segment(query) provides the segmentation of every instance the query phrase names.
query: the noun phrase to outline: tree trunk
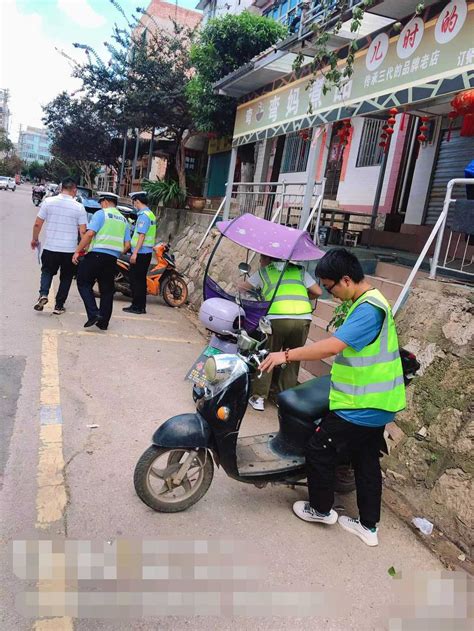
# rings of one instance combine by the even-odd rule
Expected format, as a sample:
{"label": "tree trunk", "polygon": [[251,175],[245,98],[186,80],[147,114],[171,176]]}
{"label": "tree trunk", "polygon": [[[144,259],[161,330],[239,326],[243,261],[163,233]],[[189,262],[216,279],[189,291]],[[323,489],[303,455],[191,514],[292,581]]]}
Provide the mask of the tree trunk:
{"label": "tree trunk", "polygon": [[178,142],[178,146],[175,157],[175,165],[177,173],[179,186],[184,190],[186,189],[186,184],[185,161],[185,144],[187,139],[185,136],[181,136]]}
{"label": "tree trunk", "polygon": [[177,143],[178,147],[175,158],[175,164],[178,177],[178,181],[180,186],[183,190],[186,190],[186,183],[185,160],[185,150],[186,144],[193,136],[198,135],[198,132],[192,132],[188,130],[181,135],[177,135]]}

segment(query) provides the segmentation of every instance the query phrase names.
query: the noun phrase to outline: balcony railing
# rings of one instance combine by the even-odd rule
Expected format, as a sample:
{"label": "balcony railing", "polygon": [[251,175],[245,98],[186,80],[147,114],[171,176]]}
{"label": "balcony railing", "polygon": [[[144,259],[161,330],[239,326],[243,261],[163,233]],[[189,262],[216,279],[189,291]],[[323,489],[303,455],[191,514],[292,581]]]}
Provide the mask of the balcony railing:
{"label": "balcony railing", "polygon": [[[276,3],[264,13],[266,16],[287,26],[292,34],[301,34],[306,31],[315,22],[329,19],[336,16],[340,9],[338,5],[340,4],[339,0],[332,0],[323,3],[318,0],[307,1],[289,0],[284,0]],[[361,0],[349,0],[344,10],[349,10],[361,3]]]}

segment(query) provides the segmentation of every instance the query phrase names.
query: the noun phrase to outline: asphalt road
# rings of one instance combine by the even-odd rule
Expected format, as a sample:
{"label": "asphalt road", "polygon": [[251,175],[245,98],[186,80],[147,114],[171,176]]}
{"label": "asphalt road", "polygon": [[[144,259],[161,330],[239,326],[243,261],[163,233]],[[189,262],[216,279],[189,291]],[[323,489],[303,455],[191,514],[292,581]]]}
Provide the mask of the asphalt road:
{"label": "asphalt road", "polygon": [[[132,478],[136,461],[149,444],[154,428],[173,414],[194,410],[189,383],[182,379],[205,341],[185,312],[168,308],[160,299],[151,299],[146,317],[121,315],[125,299],[117,298],[109,332],[84,332],[85,313],[75,285],[71,288],[66,314],[54,317],[51,303],[43,313],[33,311],[39,284],[39,264],[29,245],[35,212],[29,186],[22,185],[15,193],[0,191],[1,264],[1,340],[0,359],[3,414],[0,462],[4,480],[1,492],[2,564],[2,600],[4,605],[0,626],[6,631],[32,629],[124,630],[129,629],[350,629],[421,628],[397,625],[400,613],[397,587],[420,573],[441,571],[441,564],[393,514],[384,509],[378,547],[370,549],[336,525],[330,528],[301,522],[290,512],[293,501],[305,498],[305,489],[277,487],[259,489],[232,481],[218,468],[206,497],[185,513],[159,514],[144,506],[134,493]],[[98,598],[97,608],[81,600],[80,611],[52,609],[53,620],[41,619],[32,606],[22,610],[23,591],[41,595],[64,590]],[[274,407],[260,415],[254,411],[243,422],[245,434],[262,433],[278,426]],[[141,541],[161,547],[161,575],[147,575],[141,567],[147,563]],[[84,554],[63,556],[65,539],[69,542],[81,540]],[[348,514],[355,512],[354,496],[338,497],[337,504]],[[41,561],[43,574],[25,573],[25,550],[29,553],[28,568]],[[83,568],[79,577],[63,565],[76,562]],[[48,561],[56,568],[49,576],[43,570]],[[403,578],[397,581],[388,574],[390,566]],[[42,558],[34,544],[41,539]],[[47,542],[55,540],[53,557]],[[103,566],[114,566],[104,578]]]}

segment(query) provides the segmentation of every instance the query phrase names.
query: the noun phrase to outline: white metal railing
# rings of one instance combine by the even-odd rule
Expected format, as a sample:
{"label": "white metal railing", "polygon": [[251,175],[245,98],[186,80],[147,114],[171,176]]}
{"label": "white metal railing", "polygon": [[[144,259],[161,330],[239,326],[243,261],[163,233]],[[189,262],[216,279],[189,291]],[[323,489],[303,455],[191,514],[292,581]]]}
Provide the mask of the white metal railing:
{"label": "white metal railing", "polygon": [[[238,182],[233,184],[230,203],[229,216],[234,217],[244,213],[248,213],[289,226],[299,226],[307,183],[287,181],[280,182]],[[311,207],[322,205],[322,194],[324,190],[324,181],[315,182]]]}
{"label": "white metal railing", "polygon": [[200,250],[207,237],[215,223],[216,223],[218,217],[224,207],[226,197],[223,197],[223,198],[207,229],[200,243],[199,244],[197,249]]}
{"label": "white metal railing", "polygon": [[[446,250],[442,265],[439,264],[445,234],[447,219],[451,204],[457,200],[452,198],[452,193],[454,186],[467,184],[474,185],[474,180],[465,178],[456,178],[449,181],[448,184],[442,211],[431,232],[398,298],[393,307],[394,316],[404,301],[414,279],[434,240],[437,236],[434,253],[431,261],[429,279],[435,279],[437,270],[440,269],[452,271],[455,270],[474,276],[474,262],[471,257],[469,264],[465,264],[469,243],[469,236],[466,235],[466,243],[462,259],[456,259],[457,245],[451,259],[448,261],[451,252],[453,252],[450,248],[453,231],[450,231],[450,236],[446,245]],[[448,268],[447,262],[458,261],[458,266],[454,265]],[[465,271],[468,266],[473,266],[473,272]]]}
{"label": "white metal railing", "polygon": [[[232,185],[229,219],[246,213],[250,213],[276,223],[281,223],[288,226],[298,227],[300,223],[305,193],[306,183],[283,181],[281,182],[237,182]],[[326,179],[315,183],[310,214],[303,227],[312,234],[315,229],[315,216],[320,217],[324,196],[325,185]],[[221,202],[197,248],[201,248],[220,214],[225,207],[226,197],[224,197]]]}

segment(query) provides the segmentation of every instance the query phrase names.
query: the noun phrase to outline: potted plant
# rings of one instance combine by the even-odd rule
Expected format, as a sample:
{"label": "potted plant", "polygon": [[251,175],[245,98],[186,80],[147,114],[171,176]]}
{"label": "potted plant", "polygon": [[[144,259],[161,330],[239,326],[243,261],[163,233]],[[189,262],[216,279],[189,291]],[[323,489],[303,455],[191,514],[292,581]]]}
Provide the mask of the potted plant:
{"label": "potted plant", "polygon": [[203,183],[203,176],[201,175],[192,173],[188,175],[188,178],[190,185],[188,192],[189,193],[187,199],[187,204],[190,209],[194,210],[201,211],[205,208],[206,202],[206,198],[200,195],[202,191]]}
{"label": "potted plant", "polygon": [[143,188],[147,191],[149,199],[152,203],[161,204],[166,207],[173,208],[183,207],[186,200],[186,190],[181,188],[176,180],[161,180],[153,181],[145,180],[143,183]]}

